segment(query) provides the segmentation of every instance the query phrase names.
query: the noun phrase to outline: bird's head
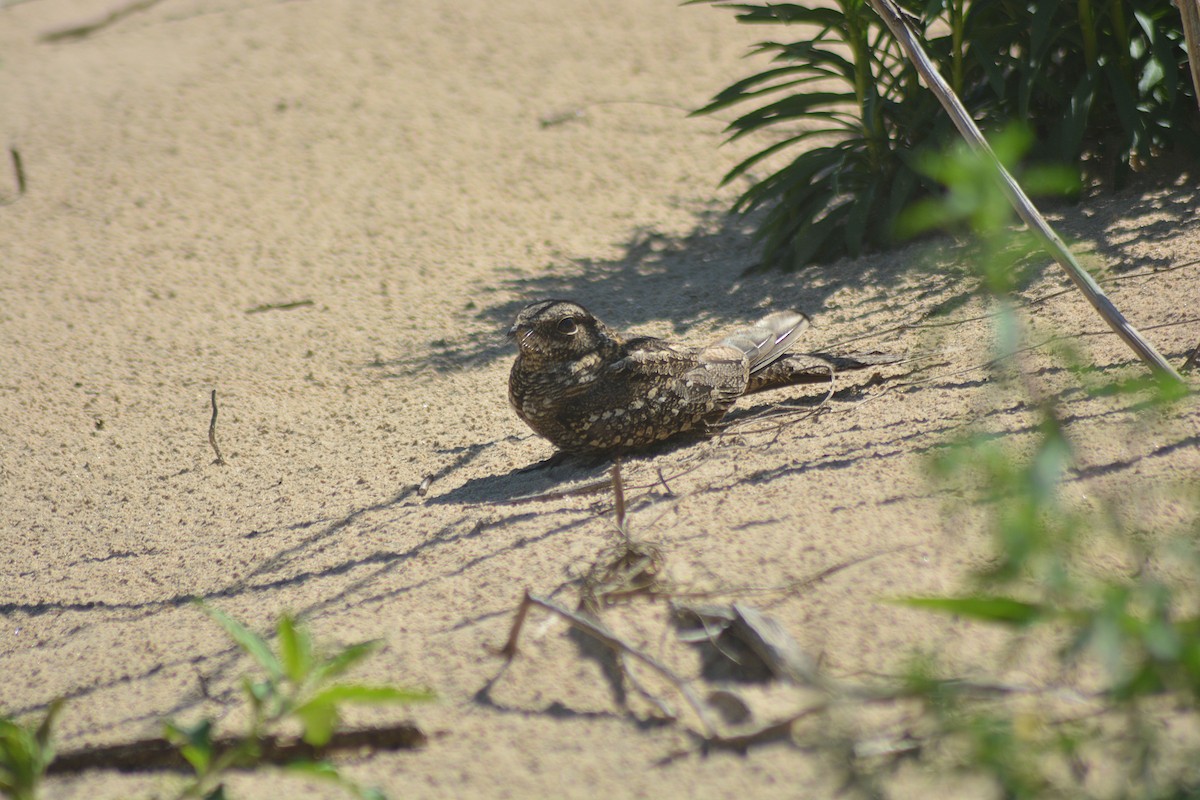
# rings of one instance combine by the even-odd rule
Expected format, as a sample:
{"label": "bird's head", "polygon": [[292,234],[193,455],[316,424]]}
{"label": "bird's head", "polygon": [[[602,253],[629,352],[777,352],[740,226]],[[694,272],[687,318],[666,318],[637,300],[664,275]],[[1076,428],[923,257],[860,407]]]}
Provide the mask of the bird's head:
{"label": "bird's head", "polygon": [[612,332],[583,307],[569,300],[544,300],[527,305],[518,315],[508,333],[515,341],[523,357],[538,360],[572,360],[601,349],[613,341]]}

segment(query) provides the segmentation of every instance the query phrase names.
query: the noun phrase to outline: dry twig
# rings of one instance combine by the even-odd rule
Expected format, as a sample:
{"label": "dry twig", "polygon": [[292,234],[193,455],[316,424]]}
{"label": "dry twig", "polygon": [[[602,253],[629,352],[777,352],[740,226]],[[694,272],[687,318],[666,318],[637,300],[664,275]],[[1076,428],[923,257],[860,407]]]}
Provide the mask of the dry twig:
{"label": "dry twig", "polygon": [[264,304],[247,309],[244,313],[248,314],[252,314],[275,310],[290,310],[303,307],[314,306],[314,301],[310,299],[301,300],[281,303]]}
{"label": "dry twig", "polygon": [[603,550],[582,581],[580,608],[593,615],[598,615],[601,607],[618,599],[640,594],[658,594],[663,590],[659,576],[663,573],[664,558],[659,548],[651,544],[632,539],[629,531],[623,479],[619,460],[615,460],[610,472],[614,499],[614,520],[622,539],[614,546]]}
{"label": "dry twig", "polygon": [[225,465],[225,461],[222,456],[216,441],[215,433],[218,413],[218,409],[215,388],[211,393],[211,398],[212,414],[208,434],[209,442],[216,455],[215,463],[218,465]]}
{"label": "dry twig", "polygon": [[659,674],[677,689],[698,717],[707,737],[715,740],[717,736],[715,728],[704,705],[687,681],[652,656],[626,642],[598,621],[567,609],[549,600],[536,596],[527,590],[515,616],[508,640],[500,652],[510,662],[517,652],[517,642],[530,606],[538,606],[558,615],[577,629],[620,654],[625,654],[642,662]]}
{"label": "dry twig", "polygon": [[1200,345],[1199,343],[1189,356],[1182,367],[1182,371],[1189,371],[1197,364],[1200,359]]}
{"label": "dry twig", "polygon": [[14,147],[10,147],[9,150],[14,172],[18,192],[18,196],[26,193],[27,189],[27,184],[22,159],[18,150]]}

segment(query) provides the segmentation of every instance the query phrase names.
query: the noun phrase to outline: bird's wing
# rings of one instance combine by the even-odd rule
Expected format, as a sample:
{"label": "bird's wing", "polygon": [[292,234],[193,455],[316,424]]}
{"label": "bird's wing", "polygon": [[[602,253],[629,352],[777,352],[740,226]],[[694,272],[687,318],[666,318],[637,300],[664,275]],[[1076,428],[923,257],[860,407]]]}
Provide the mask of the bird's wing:
{"label": "bird's wing", "polygon": [[809,321],[805,315],[793,312],[776,312],[765,317],[750,327],[733,333],[720,340],[712,349],[722,346],[734,347],[744,355],[751,373],[761,370],[786,354],[799,334],[808,327]]}
{"label": "bird's wing", "polygon": [[623,349],[623,357],[613,362],[608,369],[614,372],[630,372],[637,375],[671,377],[678,377],[696,365],[696,354],[694,348],[682,348],[673,346],[664,340],[653,337],[638,337],[625,341]]}

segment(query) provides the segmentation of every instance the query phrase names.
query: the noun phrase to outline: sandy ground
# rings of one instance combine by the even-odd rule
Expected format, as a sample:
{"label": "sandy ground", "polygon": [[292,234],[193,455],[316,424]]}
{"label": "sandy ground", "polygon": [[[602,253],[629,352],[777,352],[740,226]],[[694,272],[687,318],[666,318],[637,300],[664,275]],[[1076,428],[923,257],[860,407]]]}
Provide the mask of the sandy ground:
{"label": "sandy ground", "polygon": [[[1044,657],[997,661],[1006,644],[998,632],[880,602],[891,596],[960,590],[989,551],[981,512],[960,509],[926,474],[929,453],[967,429],[1003,433],[1025,448],[1036,416],[1017,396],[995,391],[984,368],[992,333],[961,279],[940,269],[957,256],[952,244],[918,245],[805,274],[740,277],[756,254],[743,226],[719,213],[739,188],[716,189],[720,176],[755,144],[719,148],[721,122],[685,114],[755,66],[741,56],[763,32],[734,25],[731,14],[659,0],[431,2],[167,0],[82,39],[43,43],[41,33],[104,16],[111,0],[29,0],[0,9],[0,143],[19,151],[28,183],[24,195],[0,156],[0,520],[0,711],[23,716],[66,696],[60,741],[65,750],[157,735],[165,716],[227,715],[246,661],[187,599],[197,595],[260,630],[286,609],[305,616],[320,642],[384,641],[359,678],[435,688],[441,700],[421,707],[352,713],[355,726],[414,720],[431,738],[424,750],[358,757],[345,771],[398,797],[828,796],[841,779],[824,755],[779,744],[698,756],[695,717],[644,669],[637,674],[682,713],[669,725],[634,691],[621,707],[596,660],[580,650],[561,621],[534,612],[517,661],[482,697],[525,588],[574,604],[576,579],[616,540],[611,492],[561,493],[603,478],[606,468],[575,464],[521,473],[553,450],[521,425],[505,401],[511,350],[502,333],[525,302],[550,295],[575,298],[617,327],[702,342],[769,309],[799,308],[814,318],[804,349],[877,349],[924,356],[911,364],[841,377],[825,414],[798,414],[783,428],[743,418],[727,436],[627,461],[630,531],[661,548],[670,585],[764,608],[838,679],[897,673],[912,652],[940,652],[950,673],[1041,682],[1053,668]],[[1194,180],[1155,179],[1066,211],[1060,222],[1133,320],[1176,365],[1200,339],[1200,221]],[[1087,397],[1038,350],[1022,365],[1064,403],[1079,462],[1066,491],[1075,498],[1186,481],[1200,469],[1197,403],[1168,418],[1136,422],[1131,398]],[[1065,335],[1112,377],[1138,374],[1129,353],[1049,268],[1026,314],[1032,342]],[[614,629],[689,676],[698,668],[694,651],[674,641],[666,601],[641,598],[610,612]],[[53,779],[48,798],[168,796],[177,776],[95,771]],[[272,770],[234,778],[236,797],[276,798],[287,788]],[[785,400],[808,413],[825,394],[816,386],[744,402],[751,412]],[[207,439],[212,389],[220,396],[218,438],[228,463],[216,466]],[[915,325],[946,303],[948,327]],[[301,796],[344,796],[297,781]],[[841,563],[851,565],[813,584],[799,583]],[[787,706],[770,700],[761,721]]]}

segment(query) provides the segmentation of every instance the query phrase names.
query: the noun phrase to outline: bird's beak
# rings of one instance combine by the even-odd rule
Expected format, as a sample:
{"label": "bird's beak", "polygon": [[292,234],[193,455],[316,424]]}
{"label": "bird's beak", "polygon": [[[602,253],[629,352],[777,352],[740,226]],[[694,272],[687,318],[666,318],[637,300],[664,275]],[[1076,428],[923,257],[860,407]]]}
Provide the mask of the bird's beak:
{"label": "bird's beak", "polygon": [[534,328],[528,325],[522,324],[523,325],[514,324],[507,332],[508,337],[518,348],[521,353],[528,353],[530,345],[531,338],[534,332]]}

